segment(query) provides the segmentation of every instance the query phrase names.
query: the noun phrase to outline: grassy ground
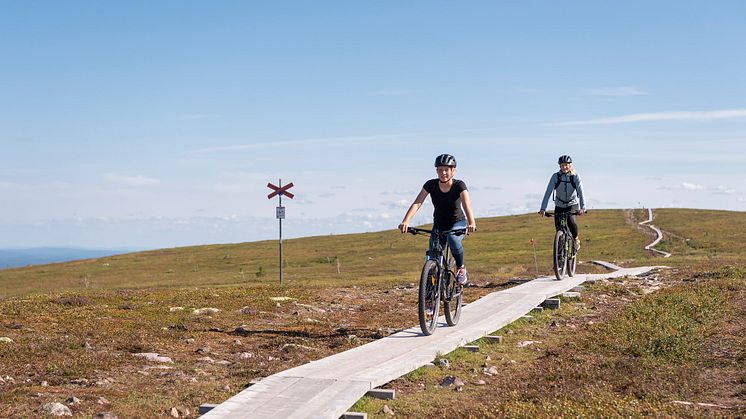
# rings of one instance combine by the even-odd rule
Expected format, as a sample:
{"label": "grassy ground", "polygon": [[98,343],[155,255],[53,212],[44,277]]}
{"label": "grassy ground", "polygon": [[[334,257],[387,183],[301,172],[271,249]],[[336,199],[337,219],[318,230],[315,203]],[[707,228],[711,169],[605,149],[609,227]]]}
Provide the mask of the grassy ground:
{"label": "grassy ground", "polygon": [[[0,417],[43,417],[42,404],[76,396],[82,401],[70,407],[77,416],[89,417],[99,412],[113,412],[122,417],[165,417],[173,406],[192,417],[200,403],[217,403],[246,387],[249,381],[371,341],[416,323],[414,278],[418,275],[427,239],[389,232],[298,239],[285,241],[284,288],[278,289],[276,241],[170,249],[75,262],[0,271],[0,335],[14,342],[0,344]],[[743,348],[743,267],[745,219],[742,213],[686,210],[656,210],[655,222],[667,235],[660,248],[676,254],[664,262],[675,268],[659,273],[663,290],[646,294],[657,287],[640,280],[594,285],[579,303],[566,304],[558,311],[539,316],[535,323],[511,325],[503,346],[483,345],[481,354],[452,352],[450,371],[420,370],[390,384],[399,390],[397,402],[389,404],[401,416],[453,416],[454,408],[463,416],[597,416],[602,409],[614,415],[729,415],[736,411],[672,404],[672,400],[717,402],[730,407],[743,405],[744,354],[732,348]],[[539,274],[550,274],[552,222],[532,214],[479,220],[479,231],[465,240],[467,263],[475,288],[468,288],[467,302],[506,286],[507,278],[536,276],[530,238],[536,238]],[[580,218],[583,241],[581,260],[601,259],[628,266],[660,264],[663,260],[643,250],[651,234],[635,224],[647,217],[642,211],[605,210]],[[445,375],[460,376],[467,383],[460,392],[438,386]],[[151,363],[132,355],[141,352],[155,352],[172,358],[173,363]],[[383,407],[379,401],[363,399],[357,407],[377,416]],[[515,345],[520,340],[538,340],[543,343],[518,349]],[[483,375],[484,365],[499,367],[500,375]],[[583,263],[580,272],[600,272],[600,268]],[[215,313],[194,314],[193,309],[215,307]],[[483,379],[486,386],[471,383]]]}

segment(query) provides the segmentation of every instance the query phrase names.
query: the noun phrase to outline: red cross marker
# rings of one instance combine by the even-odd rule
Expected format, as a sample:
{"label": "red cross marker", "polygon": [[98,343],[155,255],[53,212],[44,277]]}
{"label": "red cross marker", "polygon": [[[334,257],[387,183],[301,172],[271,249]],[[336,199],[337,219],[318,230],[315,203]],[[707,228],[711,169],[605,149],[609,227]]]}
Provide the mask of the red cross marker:
{"label": "red cross marker", "polygon": [[279,187],[270,183],[267,184],[267,188],[268,187],[274,191],[268,195],[268,199],[270,199],[277,195],[282,195],[286,196],[291,199],[294,197],[294,194],[287,191],[290,188],[294,186],[292,182],[284,186]]}

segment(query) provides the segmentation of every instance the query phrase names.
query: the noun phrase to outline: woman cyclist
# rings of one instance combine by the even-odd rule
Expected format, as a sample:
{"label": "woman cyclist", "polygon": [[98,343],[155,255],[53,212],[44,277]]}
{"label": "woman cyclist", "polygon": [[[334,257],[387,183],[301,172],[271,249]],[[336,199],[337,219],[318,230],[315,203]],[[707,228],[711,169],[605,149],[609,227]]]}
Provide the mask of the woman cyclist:
{"label": "woman cyclist", "polygon": [[[399,230],[403,233],[407,232],[411,220],[422,205],[426,197],[430,194],[434,209],[434,215],[433,231],[439,231],[458,229],[467,229],[467,234],[476,230],[476,226],[470,203],[470,199],[466,185],[463,181],[454,179],[457,164],[455,158],[448,154],[442,154],[437,157],[434,164],[438,178],[427,181],[407,211],[404,218],[399,226]],[[464,236],[460,235],[448,234],[447,239],[457,266],[456,278],[459,285],[467,284],[467,274],[464,263],[464,250],[461,242]],[[434,243],[435,237],[434,234],[431,238],[431,247]]]}
{"label": "woman cyclist", "polygon": [[[540,217],[544,215],[550,195],[554,190],[555,194],[555,214],[570,213],[568,217],[568,226],[574,238],[576,252],[580,247],[580,241],[578,227],[573,213],[577,213],[581,216],[585,211],[585,202],[582,183],[580,177],[576,172],[572,164],[572,158],[568,155],[561,155],[558,160],[560,170],[552,174],[542,201],[539,213]],[[555,226],[558,231],[560,229],[559,218],[555,217]]]}

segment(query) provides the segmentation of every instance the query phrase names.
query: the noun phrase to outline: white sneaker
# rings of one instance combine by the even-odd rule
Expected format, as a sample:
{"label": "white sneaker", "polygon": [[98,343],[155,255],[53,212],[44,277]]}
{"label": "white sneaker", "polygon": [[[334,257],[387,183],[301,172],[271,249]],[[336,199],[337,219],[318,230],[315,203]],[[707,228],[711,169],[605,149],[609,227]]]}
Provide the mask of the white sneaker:
{"label": "white sneaker", "polygon": [[456,275],[456,280],[459,285],[464,286],[468,281],[466,269],[462,267],[457,270]]}

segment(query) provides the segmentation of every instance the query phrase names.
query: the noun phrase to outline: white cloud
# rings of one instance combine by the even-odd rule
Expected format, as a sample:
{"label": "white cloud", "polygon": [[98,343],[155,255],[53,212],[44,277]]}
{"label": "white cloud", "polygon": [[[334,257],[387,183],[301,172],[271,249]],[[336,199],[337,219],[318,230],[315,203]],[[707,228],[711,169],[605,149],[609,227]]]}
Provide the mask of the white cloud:
{"label": "white cloud", "polygon": [[682,184],[681,182],[681,187],[686,190],[703,190],[704,188],[704,186],[687,182],[683,182]]}
{"label": "white cloud", "polygon": [[362,136],[340,137],[313,138],[290,140],[269,141],[257,142],[249,144],[243,144],[213,147],[189,151],[183,153],[188,155],[210,153],[236,151],[274,147],[285,147],[295,145],[311,145],[316,144],[318,145],[344,143],[349,143],[370,142],[375,143],[382,140],[394,140],[407,138],[415,136],[419,134],[392,134],[390,135],[378,135]]}
{"label": "white cloud", "polygon": [[711,188],[710,189],[713,194],[722,195],[730,195],[735,194],[736,190],[723,185],[718,185],[718,186]]}
{"label": "white cloud", "polygon": [[626,115],[615,117],[601,118],[586,120],[561,122],[552,125],[559,126],[598,125],[604,125],[639,122],[664,121],[707,121],[723,119],[731,119],[746,118],[746,109],[732,109],[730,110],[702,111],[697,112],[681,111],[670,111],[651,113],[642,113]]}
{"label": "white cloud", "polygon": [[144,186],[156,186],[160,184],[159,180],[140,175],[131,176],[127,175],[107,174],[103,177],[108,181],[127,186],[141,187]]}
{"label": "white cloud", "polygon": [[643,91],[643,90],[633,86],[621,86],[619,87],[611,87],[595,88],[585,89],[584,92],[586,95],[593,96],[599,96],[622,97],[632,96],[647,95],[647,92]]}

